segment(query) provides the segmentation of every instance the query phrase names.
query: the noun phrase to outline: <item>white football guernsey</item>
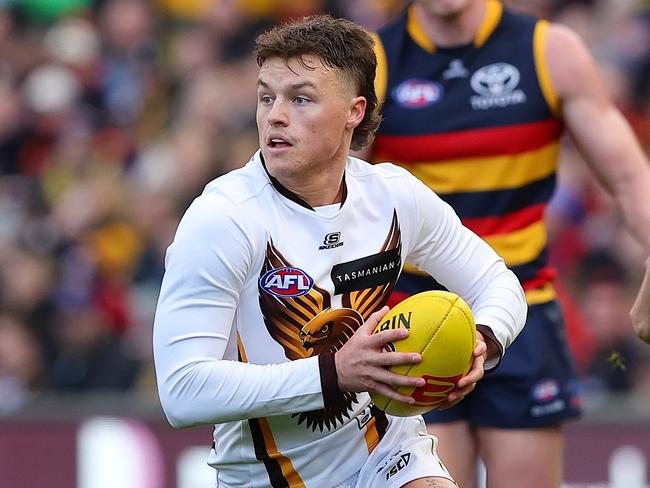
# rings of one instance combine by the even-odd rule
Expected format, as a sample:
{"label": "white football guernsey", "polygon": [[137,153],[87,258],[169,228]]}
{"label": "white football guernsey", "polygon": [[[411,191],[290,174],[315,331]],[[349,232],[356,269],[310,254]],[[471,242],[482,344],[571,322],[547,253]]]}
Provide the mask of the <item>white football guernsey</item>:
{"label": "white football guernsey", "polygon": [[490,247],[465,227],[447,204],[405,170],[390,164],[374,165],[349,157],[344,178],[344,202],[336,208],[312,209],[266,173],[259,151],[246,166],[214,180],[189,207],[166,254],[166,268],[154,324],[154,355],[160,400],[170,423],[178,427],[215,423],[214,444],[209,460],[224,486],[269,487],[284,486],[331,487],[355,474],[388,429],[398,429],[405,419],[388,416],[373,407],[367,393],[339,393],[332,355],[370,315],[385,304],[406,259],[467,300],[478,324],[488,325],[503,349],[509,345],[523,326],[527,309],[519,282]]}

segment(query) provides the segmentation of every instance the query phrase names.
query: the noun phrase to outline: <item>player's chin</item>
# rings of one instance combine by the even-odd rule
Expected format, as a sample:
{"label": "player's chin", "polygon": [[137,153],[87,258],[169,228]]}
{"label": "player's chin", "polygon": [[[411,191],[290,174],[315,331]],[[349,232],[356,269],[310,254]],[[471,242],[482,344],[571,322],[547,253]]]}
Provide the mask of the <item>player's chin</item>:
{"label": "player's chin", "polygon": [[266,169],[270,175],[276,178],[282,179],[292,175],[296,170],[293,160],[288,153],[284,152],[268,151],[263,149],[262,152]]}

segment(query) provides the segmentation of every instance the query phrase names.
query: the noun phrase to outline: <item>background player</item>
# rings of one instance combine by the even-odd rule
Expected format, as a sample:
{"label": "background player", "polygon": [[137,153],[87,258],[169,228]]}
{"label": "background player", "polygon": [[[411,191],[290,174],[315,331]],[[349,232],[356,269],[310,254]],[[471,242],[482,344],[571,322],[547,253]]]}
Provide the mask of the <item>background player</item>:
{"label": "background player", "polygon": [[[454,409],[429,415],[430,430],[443,439],[441,455],[461,486],[472,486],[475,475],[474,454],[481,453],[487,465],[489,486],[559,487],[562,477],[562,442],[560,422],[579,413],[574,371],[566,343],[562,319],[551,283],[555,272],[547,266],[547,231],[542,217],[555,186],[560,139],[565,127],[600,182],[613,195],[628,227],[646,249],[650,251],[650,175],[648,164],[626,121],[608,98],[589,51],[575,33],[565,27],[513,13],[494,0],[416,0],[398,20],[379,31],[377,86],[384,118],[375,141],[373,159],[396,161],[420,178],[453,206],[465,224],[487,240],[505,259],[523,283],[530,309],[526,328],[495,373],[485,380],[468,399]],[[438,285],[412,268],[397,284],[398,298]],[[637,326],[638,335],[647,342],[648,332]],[[640,299],[648,293],[647,287],[640,292]]]}

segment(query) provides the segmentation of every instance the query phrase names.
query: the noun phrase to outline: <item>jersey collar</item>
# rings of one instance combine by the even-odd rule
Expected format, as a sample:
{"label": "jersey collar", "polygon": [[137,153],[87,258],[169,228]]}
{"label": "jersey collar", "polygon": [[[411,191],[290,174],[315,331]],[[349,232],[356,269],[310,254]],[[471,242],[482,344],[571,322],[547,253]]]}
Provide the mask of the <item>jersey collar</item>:
{"label": "jersey collar", "polygon": [[[482,47],[498,25],[503,13],[503,6],[501,2],[497,0],[486,0],[486,13],[482,22],[474,38],[473,45],[477,48]],[[412,3],[407,12],[407,30],[412,40],[424,50],[433,54],[436,50],[436,46],[433,42],[426,34],[415,13],[413,4]]]}
{"label": "jersey collar", "polygon": [[[299,205],[310,210],[314,210],[314,208],[298,195],[284,186],[274,177],[267,170],[263,155],[260,150],[259,155],[261,164],[265,171],[273,186],[281,195]],[[340,208],[342,207],[347,197],[347,185],[345,179],[345,172],[341,184],[341,199]]]}

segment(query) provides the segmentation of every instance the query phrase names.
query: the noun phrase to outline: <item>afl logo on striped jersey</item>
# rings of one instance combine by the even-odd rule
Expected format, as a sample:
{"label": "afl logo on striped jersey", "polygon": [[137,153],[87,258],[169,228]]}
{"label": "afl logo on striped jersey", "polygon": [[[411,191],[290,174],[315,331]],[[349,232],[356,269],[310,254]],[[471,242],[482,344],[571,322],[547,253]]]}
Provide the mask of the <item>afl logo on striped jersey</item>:
{"label": "afl logo on striped jersey", "polygon": [[392,95],[398,104],[406,108],[415,109],[419,109],[429,107],[441,99],[443,91],[441,85],[428,80],[413,78],[401,83],[394,88]]}
{"label": "afl logo on striped jersey", "polygon": [[266,292],[272,295],[280,297],[297,297],[307,294],[313,286],[314,282],[312,278],[299,268],[288,267],[273,269],[264,274],[260,280],[260,286]]}

